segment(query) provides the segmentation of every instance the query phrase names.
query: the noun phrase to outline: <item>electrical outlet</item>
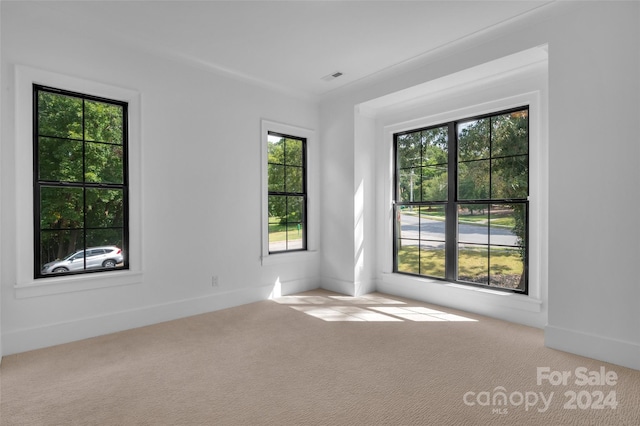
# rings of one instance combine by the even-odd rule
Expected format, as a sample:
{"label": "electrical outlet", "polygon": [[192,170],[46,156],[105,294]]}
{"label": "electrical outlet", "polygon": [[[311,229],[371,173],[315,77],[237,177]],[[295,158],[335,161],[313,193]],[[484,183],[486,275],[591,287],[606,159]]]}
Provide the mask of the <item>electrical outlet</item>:
{"label": "electrical outlet", "polygon": [[211,279],[211,283],[212,287],[218,287],[219,283],[219,280],[217,275],[213,275]]}

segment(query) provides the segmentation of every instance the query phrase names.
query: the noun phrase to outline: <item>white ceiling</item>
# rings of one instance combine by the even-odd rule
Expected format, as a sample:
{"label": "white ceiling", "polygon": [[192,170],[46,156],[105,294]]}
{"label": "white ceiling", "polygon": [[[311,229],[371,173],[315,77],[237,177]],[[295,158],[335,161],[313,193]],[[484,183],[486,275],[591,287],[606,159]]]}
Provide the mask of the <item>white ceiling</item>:
{"label": "white ceiling", "polygon": [[[212,70],[305,97],[316,98],[361,79],[423,57],[433,50],[497,25],[542,6],[551,1],[473,1],[111,1],[57,2],[31,3],[42,15],[54,20],[60,26],[67,22],[85,34],[95,33],[141,48],[195,63]],[[328,82],[322,78],[337,71],[343,72],[343,76]]]}

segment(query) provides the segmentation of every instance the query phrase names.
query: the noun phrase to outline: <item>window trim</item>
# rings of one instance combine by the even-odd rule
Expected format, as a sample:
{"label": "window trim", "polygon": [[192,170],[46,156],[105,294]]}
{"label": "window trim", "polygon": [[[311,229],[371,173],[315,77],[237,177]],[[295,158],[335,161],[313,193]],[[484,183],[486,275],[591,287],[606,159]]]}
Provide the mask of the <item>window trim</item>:
{"label": "window trim", "polygon": [[[141,95],[138,91],[21,65],[15,65],[15,204],[16,226],[15,230],[16,252],[16,274],[14,288],[17,298],[35,297],[124,285],[138,284],[142,282],[143,271],[142,244],[142,231],[141,126]],[[45,280],[34,278],[33,174],[33,88],[34,84],[121,101],[128,103],[128,116],[129,214],[129,246],[128,250],[129,270],[118,270],[100,274],[84,274],[51,278]]]}
{"label": "window trim", "polygon": [[[462,116],[458,118],[404,130],[392,133],[393,186],[392,191],[393,217],[397,217],[399,205],[407,205],[419,207],[429,205],[442,205],[447,219],[445,230],[445,277],[438,277],[409,272],[398,271],[398,220],[393,220],[393,259],[392,273],[447,282],[465,286],[469,286],[516,294],[528,295],[529,283],[529,247],[530,243],[529,230],[529,193],[526,198],[508,199],[504,198],[472,199],[459,199],[458,170],[461,161],[458,156],[459,148],[459,125],[466,122],[495,117],[514,112],[527,110],[527,161],[530,162],[530,140],[529,121],[531,116],[529,103],[525,103],[519,106],[496,110],[470,116]],[[525,204],[526,245],[524,246],[525,256],[523,268],[525,277],[524,290],[518,290],[460,280],[458,274],[459,249],[458,244],[458,207],[462,204],[514,204]],[[447,127],[447,151],[448,155],[447,170],[447,182],[448,186],[446,199],[429,201],[399,201],[400,179],[400,166],[398,154],[398,138],[403,135]],[[529,188],[531,166],[527,166],[527,192]],[[488,161],[494,158],[491,153]]]}
{"label": "window trim", "polygon": [[[123,190],[123,241],[119,248],[128,253],[129,225],[128,174],[129,170],[128,163],[128,102],[90,95],[37,84],[33,84],[33,173],[34,185],[33,190],[34,202],[33,206],[34,224],[34,279],[50,279],[56,276],[49,274],[44,276],[41,272],[43,261],[40,257],[42,232],[40,225],[40,202],[38,195],[44,186],[66,187],[64,183],[59,181],[53,182],[41,183],[38,175],[40,166],[38,150],[39,144],[38,126],[36,118],[39,112],[37,101],[40,92],[73,97],[84,100],[111,104],[122,107],[123,111],[122,134],[123,138],[122,142],[123,154],[122,162],[123,170],[123,182],[119,184],[105,184],[101,182],[94,184],[83,181],[73,185],[73,187],[85,190],[89,188],[102,188],[106,187]],[[114,272],[115,270],[98,268],[100,269],[85,269],[78,271],[64,273],[64,275],[76,275],[94,273]],[[124,265],[116,270],[129,270],[129,258],[125,256]],[[77,250],[86,250],[90,247],[84,246]],[[87,142],[83,137],[82,141],[83,145]],[[82,226],[85,231],[86,223]]]}
{"label": "window trim", "polygon": [[[319,184],[318,145],[316,141],[316,132],[310,129],[268,120],[262,118],[260,127],[261,177],[261,261],[262,266],[305,260],[317,255],[319,235]],[[306,250],[293,250],[269,253],[268,224],[268,133],[287,135],[306,140],[306,190],[307,204],[306,209],[307,213],[306,222]]]}

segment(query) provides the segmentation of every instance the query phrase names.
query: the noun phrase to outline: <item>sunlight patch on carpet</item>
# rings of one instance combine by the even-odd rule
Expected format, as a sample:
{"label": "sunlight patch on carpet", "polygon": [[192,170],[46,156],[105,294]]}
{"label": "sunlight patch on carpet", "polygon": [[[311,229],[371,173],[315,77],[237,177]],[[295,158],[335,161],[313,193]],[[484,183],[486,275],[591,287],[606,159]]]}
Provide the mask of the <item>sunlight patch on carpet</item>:
{"label": "sunlight patch on carpet", "polygon": [[293,295],[272,299],[279,304],[289,305],[294,310],[325,321],[387,322],[401,322],[405,321],[424,322],[477,322],[477,320],[421,306],[407,306],[404,302],[376,295],[367,295],[358,297],[348,296]]}
{"label": "sunlight patch on carpet", "polygon": [[462,321],[477,322],[477,320],[461,316],[423,307],[372,307],[371,309],[402,318],[414,321]]}
{"label": "sunlight patch on carpet", "polygon": [[336,306],[323,308],[319,308],[303,306],[292,306],[293,309],[314,317],[319,318],[325,321],[356,321],[379,322],[401,322],[401,319],[365,309],[347,306]]}

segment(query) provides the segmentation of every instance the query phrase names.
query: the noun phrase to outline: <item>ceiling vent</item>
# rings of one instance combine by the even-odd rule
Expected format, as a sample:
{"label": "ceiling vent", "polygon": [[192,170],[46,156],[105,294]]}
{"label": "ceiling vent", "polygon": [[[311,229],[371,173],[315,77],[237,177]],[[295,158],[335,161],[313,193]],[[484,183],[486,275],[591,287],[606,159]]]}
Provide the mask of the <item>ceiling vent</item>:
{"label": "ceiling vent", "polygon": [[335,72],[330,74],[326,76],[322,77],[322,80],[329,82],[343,75],[343,73],[338,71]]}

